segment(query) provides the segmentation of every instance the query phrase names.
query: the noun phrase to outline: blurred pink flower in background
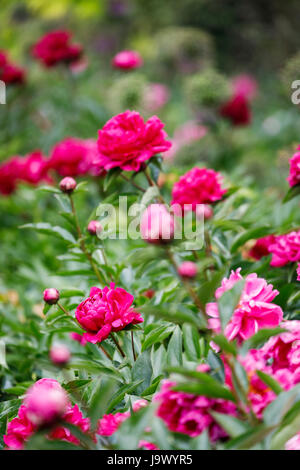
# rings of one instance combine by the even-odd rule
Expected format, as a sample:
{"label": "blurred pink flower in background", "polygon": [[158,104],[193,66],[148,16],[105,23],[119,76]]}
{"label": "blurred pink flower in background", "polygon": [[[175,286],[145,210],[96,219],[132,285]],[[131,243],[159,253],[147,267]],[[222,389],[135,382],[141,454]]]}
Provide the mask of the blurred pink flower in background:
{"label": "blurred pink flower in background", "polygon": [[174,238],[175,224],[174,217],[167,209],[163,204],[150,204],[143,213],[141,217],[140,228],[141,236],[146,242],[151,243],[158,244],[162,242],[168,242]]}
{"label": "blurred pink flower in background", "polygon": [[197,271],[198,271],[196,263],[195,263],[191,261],[185,261],[181,263],[178,268],[178,272],[180,276],[188,278],[193,278],[197,275]]}
{"label": "blurred pink flower in background", "polygon": [[296,152],[290,160],[290,171],[289,175],[287,179],[291,187],[300,184],[300,147],[299,145]]}
{"label": "blurred pink flower in background", "polygon": [[227,119],[231,122],[233,126],[242,126],[250,124],[251,120],[251,112],[248,101],[243,94],[236,94],[225,103],[221,106],[220,111],[221,116]]}
{"label": "blurred pink flower in background", "polygon": [[168,102],[170,95],[169,88],[165,85],[160,83],[150,83],[147,87],[143,99],[143,105],[148,112],[154,112],[158,110],[162,107]]}
{"label": "blurred pink flower in background", "polygon": [[71,357],[71,355],[70,351],[67,346],[66,346],[62,344],[58,344],[52,346],[49,353],[51,361],[55,364],[58,365],[63,365],[67,364]]}
{"label": "blurred pink flower in background", "polygon": [[269,247],[269,251],[272,255],[270,265],[276,267],[281,267],[289,263],[292,263],[300,261],[300,230],[298,231],[293,231],[283,235],[276,236],[274,241]]}
{"label": "blurred pink flower in background", "polygon": [[207,133],[207,128],[201,124],[199,124],[195,121],[187,121],[187,122],[178,127],[175,131],[172,140],[171,138],[172,146],[164,155],[164,158],[168,159],[172,159],[181,148],[194,142],[199,140],[204,137]]}
{"label": "blurred pink flower in background", "polygon": [[232,86],[233,95],[241,95],[248,99],[248,100],[252,100],[257,95],[258,85],[257,81],[256,80],[253,76],[246,74],[242,74],[233,78],[231,82]]}
{"label": "blurred pink flower in background", "polygon": [[127,70],[130,70],[138,68],[142,66],[143,62],[142,58],[138,52],[131,50],[123,50],[115,55],[115,56],[112,60],[112,65],[116,68]]}

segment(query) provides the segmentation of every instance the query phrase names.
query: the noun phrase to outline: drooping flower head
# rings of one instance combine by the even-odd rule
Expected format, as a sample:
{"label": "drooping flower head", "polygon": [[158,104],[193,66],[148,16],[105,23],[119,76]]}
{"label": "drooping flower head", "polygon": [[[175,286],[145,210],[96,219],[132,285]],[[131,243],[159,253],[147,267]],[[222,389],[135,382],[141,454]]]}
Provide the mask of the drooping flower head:
{"label": "drooping flower head", "polygon": [[109,286],[102,289],[95,287],[91,287],[90,296],[79,305],[76,310],[76,318],[78,322],[86,332],[83,338],[92,343],[97,343],[106,339],[110,333],[122,330],[127,326],[143,322],[141,315],[133,309],[132,305],[134,297],[125,290],[121,288],[115,288],[114,282]]}
{"label": "drooping flower head", "polygon": [[99,166],[107,170],[117,167],[127,171],[139,171],[143,162],[148,160],[155,155],[170,149],[171,143],[166,140],[167,135],[163,130],[164,125],[157,116],[152,116],[146,123],[137,111],[127,111],[110,119],[98,133],[98,145],[99,155],[95,162]]}
{"label": "drooping flower head", "polygon": [[[283,313],[280,307],[271,301],[280,293],[274,289],[272,285],[267,283],[264,278],[258,278],[256,273],[251,273],[245,279],[245,283],[239,303],[235,309],[231,318],[225,328],[225,335],[230,340],[236,338],[240,341],[246,340],[262,328],[272,328],[278,326],[282,319]],[[243,279],[240,273],[241,269],[240,267],[236,271],[232,271],[229,278],[224,278],[220,287],[216,290],[215,295],[217,300],[227,291],[231,289],[237,282]],[[206,305],[206,312],[211,318],[209,321],[210,326],[215,332],[220,333],[220,321],[217,301]]]}
{"label": "drooping flower head", "polygon": [[220,115],[227,119],[231,121],[234,126],[239,126],[248,125],[251,120],[251,113],[249,105],[247,100],[243,94],[238,94],[233,96],[230,100],[223,105],[220,110]]}
{"label": "drooping flower head", "polygon": [[290,160],[290,171],[289,175],[287,179],[291,187],[300,184],[300,147],[299,145],[296,152]]}
{"label": "drooping flower head", "polygon": [[196,210],[197,205],[212,203],[222,199],[223,195],[228,191],[222,188],[222,176],[218,173],[211,169],[201,168],[195,167],[182,176],[176,184],[175,182],[172,192],[172,204],[178,204],[183,208],[185,204],[191,204],[193,210]]}
{"label": "drooping flower head", "polygon": [[274,241],[269,247],[269,251],[272,255],[271,266],[277,267],[281,267],[289,263],[292,263],[300,261],[300,230],[298,231],[293,231],[289,233],[282,235],[276,237]]}
{"label": "drooping flower head", "polygon": [[120,69],[129,70],[135,69],[140,67],[143,65],[143,61],[139,53],[135,51],[129,50],[125,50],[116,54],[112,61],[112,65],[116,68]]}
{"label": "drooping flower head", "polygon": [[97,148],[97,143],[92,139],[80,139],[71,137],[63,140],[55,145],[52,151],[49,162],[49,167],[57,172],[62,176],[77,176],[89,173],[96,176],[103,173],[103,168],[95,168],[93,162],[96,158],[98,153]]}
{"label": "drooping flower head", "polygon": [[140,229],[142,238],[149,243],[159,244],[160,243],[166,243],[173,239],[174,235],[175,225],[174,217],[167,209],[163,204],[150,204],[143,213],[141,217]]}
{"label": "drooping flower head", "polygon": [[32,52],[33,56],[41,62],[44,66],[49,67],[55,66],[59,63],[71,63],[79,59],[82,53],[82,48],[80,45],[71,43],[71,35],[68,31],[58,30],[45,34],[33,47]]}
{"label": "drooping flower head", "polygon": [[166,424],[171,431],[187,434],[191,437],[195,437],[199,435],[207,428],[210,436],[213,441],[227,436],[226,432],[217,424],[210,413],[210,411],[214,411],[231,415],[235,415],[236,411],[235,405],[231,402],[226,400],[210,398],[172,390],[176,383],[168,380],[163,382],[160,392],[156,394],[154,400],[159,402],[159,406],[157,410],[157,414]]}

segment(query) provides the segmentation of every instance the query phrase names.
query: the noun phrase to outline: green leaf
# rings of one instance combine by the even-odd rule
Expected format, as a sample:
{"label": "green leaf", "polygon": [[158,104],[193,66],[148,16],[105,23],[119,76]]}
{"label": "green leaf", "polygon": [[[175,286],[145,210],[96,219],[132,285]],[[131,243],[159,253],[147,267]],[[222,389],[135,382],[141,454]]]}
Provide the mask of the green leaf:
{"label": "green leaf", "polygon": [[137,387],[136,392],[139,395],[146,389],[150,386],[152,374],[152,368],[150,355],[150,351],[144,351],[139,355],[132,368],[132,377],[133,381],[137,381],[142,380],[142,383]]}
{"label": "green leaf", "polygon": [[103,187],[104,192],[106,192],[109,187],[117,178],[121,173],[123,171],[119,168],[115,168],[110,170],[109,170],[104,180]]}
{"label": "green leaf", "polygon": [[257,370],[256,373],[262,381],[270,387],[277,395],[281,393],[283,390],[279,382],[269,375],[262,371]]}
{"label": "green leaf", "polygon": [[196,327],[188,323],[184,323],[182,327],[184,349],[188,359],[192,361],[197,361],[201,358],[200,341],[200,337],[198,331]]}
{"label": "green leaf", "polygon": [[75,296],[83,297],[85,296],[85,292],[83,290],[74,288],[70,288],[68,289],[61,289],[60,292],[60,298],[69,298]]}
{"label": "green leaf", "polygon": [[229,342],[225,336],[223,335],[215,335],[217,336],[213,336],[213,342],[220,346],[221,350],[235,356],[237,355],[237,351],[236,344],[233,342]]}
{"label": "green leaf", "polygon": [[221,413],[216,412],[214,411],[210,411],[210,413],[222,428],[226,431],[229,436],[234,438],[244,433],[249,429],[249,425],[243,421],[240,420],[232,416]]}
{"label": "green leaf", "polygon": [[300,383],[290,390],[281,392],[274,401],[271,402],[264,411],[263,415],[264,421],[267,425],[278,425],[281,421],[284,416],[292,407],[296,402],[300,400]]}
{"label": "green leaf", "polygon": [[92,397],[91,398],[89,412],[89,416],[91,420],[91,428],[93,431],[96,427],[98,419],[99,419],[105,414],[105,410],[107,409],[109,401],[114,392],[116,388],[116,380],[110,379],[105,381],[101,378],[96,380],[95,381],[95,385]]}
{"label": "green leaf", "polygon": [[300,412],[294,419],[292,422],[287,425],[283,427],[277,432],[275,434],[272,438],[270,446],[271,450],[278,450],[282,449],[283,451],[285,443],[294,436],[299,433],[300,427]]}
{"label": "green leaf", "polygon": [[71,243],[75,244],[76,240],[72,234],[65,229],[61,227],[57,226],[52,226],[51,224],[47,223],[38,223],[34,224],[31,223],[18,227],[22,229],[26,228],[30,228],[37,231],[37,232],[48,235],[52,235],[56,237]]}
{"label": "green leaf", "polygon": [[8,368],[6,361],[6,346],[4,341],[2,340],[0,340],[0,366],[5,367],[3,368]]}
{"label": "green leaf", "polygon": [[171,334],[175,327],[173,326],[160,325],[152,330],[145,337],[145,339],[142,344],[142,351],[144,351],[154,344],[158,342],[162,342],[164,340]]}
{"label": "green leaf", "polygon": [[218,307],[220,318],[222,329],[224,330],[227,324],[231,318],[234,311],[240,300],[241,296],[244,287],[245,281],[241,280],[236,282],[230,290],[224,292],[218,300]]}
{"label": "green leaf", "polygon": [[299,184],[290,188],[286,194],[283,200],[283,203],[285,203],[291,200],[296,197],[300,194],[300,184]]}
{"label": "green leaf", "polygon": [[235,253],[239,247],[245,244],[248,240],[255,239],[262,237],[269,234],[273,231],[271,227],[267,226],[262,226],[264,227],[257,227],[246,231],[238,235],[237,236],[234,240],[231,247],[231,253]]}
{"label": "green leaf", "polygon": [[133,392],[143,381],[143,379],[131,383],[123,385],[114,395],[109,403],[105,413],[107,414],[111,413],[118,404],[122,401],[124,400],[125,394],[129,394]]}
{"label": "green leaf", "polygon": [[169,342],[167,350],[167,364],[171,366],[175,366],[183,364],[182,363],[182,334],[181,330],[179,326],[176,326],[174,331]]}
{"label": "green leaf", "polygon": [[260,330],[246,341],[243,343],[242,348],[242,353],[244,354],[250,349],[255,349],[262,346],[266,341],[270,338],[286,331],[288,331],[280,327],[274,327],[276,328],[266,329],[262,329]]}
{"label": "green leaf", "polygon": [[202,396],[201,395],[214,398],[221,398],[235,402],[235,399],[230,390],[222,386],[216,382],[216,383],[212,384],[196,383],[185,383],[179,384],[171,389],[175,390],[193,394]]}
{"label": "green leaf", "polygon": [[141,408],[138,412],[132,413],[130,417],[123,422],[120,427],[116,433],[116,446],[118,450],[134,450],[138,448],[138,444],[145,430],[149,425],[150,418],[153,412],[151,406],[147,406],[149,407]]}

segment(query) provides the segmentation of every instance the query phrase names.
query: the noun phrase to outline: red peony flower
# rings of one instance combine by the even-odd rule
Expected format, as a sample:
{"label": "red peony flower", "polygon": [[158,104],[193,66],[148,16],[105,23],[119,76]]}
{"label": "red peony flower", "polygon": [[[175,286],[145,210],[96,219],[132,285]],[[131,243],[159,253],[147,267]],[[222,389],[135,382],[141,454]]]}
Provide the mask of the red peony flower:
{"label": "red peony flower", "polygon": [[185,204],[190,204],[192,209],[195,211],[197,207],[196,206],[200,204],[211,203],[220,200],[227,190],[222,188],[221,184],[222,182],[222,176],[218,173],[211,169],[201,168],[195,167],[182,176],[176,184],[175,182],[172,192],[173,199],[170,205],[179,204],[183,209]]}
{"label": "red peony flower", "polygon": [[82,47],[77,44],[70,44],[71,34],[66,31],[53,31],[44,35],[33,47],[32,52],[33,56],[40,61],[47,67],[51,67],[59,63],[71,63],[79,59],[82,53]]}
{"label": "red peony flower", "polygon": [[139,53],[135,51],[128,50],[124,50],[115,55],[115,56],[112,61],[112,65],[116,68],[123,69],[127,70],[134,69],[141,67],[143,65],[143,61]]}
{"label": "red peony flower", "polygon": [[69,137],[56,144],[52,151],[49,162],[49,167],[55,170],[62,176],[74,176],[83,175],[89,173],[95,176],[99,176],[104,173],[103,168],[95,167],[93,163],[98,154],[96,141],[92,139],[80,139]]}
{"label": "red peony flower", "polygon": [[106,339],[111,332],[119,331],[131,324],[135,324],[143,322],[141,315],[132,308],[134,297],[125,290],[121,288],[115,288],[114,283],[111,283],[110,288],[106,287],[102,289],[95,287],[91,288],[90,296],[77,307],[76,312],[76,318],[78,322],[86,332],[83,336],[88,341],[92,343],[97,343]]}
{"label": "red peony flower", "polygon": [[291,187],[300,184],[300,145],[297,149],[297,151],[290,160],[290,171],[289,175],[287,179]]}
{"label": "red peony flower", "polygon": [[19,169],[20,165],[20,157],[12,157],[12,158],[4,162],[0,166],[0,193],[4,195],[9,195],[14,192],[17,186],[17,182]]}
{"label": "red peony flower", "polygon": [[269,250],[269,246],[274,243],[275,239],[275,235],[267,235],[267,236],[257,239],[254,245],[250,250],[248,254],[250,257],[255,259],[256,260],[260,260],[262,257],[270,255]]}
{"label": "red peony flower", "polygon": [[220,108],[220,115],[230,120],[234,126],[238,126],[245,125],[249,124],[251,120],[251,112],[247,100],[243,94],[239,94],[234,96]]}
{"label": "red peony flower", "polygon": [[0,80],[1,80],[8,85],[11,84],[20,84],[24,83],[25,79],[25,70],[18,66],[14,65],[10,63],[5,65],[1,68],[0,69]]}
{"label": "red peony flower", "polygon": [[106,170],[117,167],[127,171],[139,171],[142,163],[148,160],[157,153],[164,152],[170,148],[171,143],[165,140],[167,136],[163,129],[164,126],[157,116],[152,116],[149,120],[145,122],[137,111],[127,111],[114,117],[108,121],[98,135],[98,145],[99,155],[95,163]]}

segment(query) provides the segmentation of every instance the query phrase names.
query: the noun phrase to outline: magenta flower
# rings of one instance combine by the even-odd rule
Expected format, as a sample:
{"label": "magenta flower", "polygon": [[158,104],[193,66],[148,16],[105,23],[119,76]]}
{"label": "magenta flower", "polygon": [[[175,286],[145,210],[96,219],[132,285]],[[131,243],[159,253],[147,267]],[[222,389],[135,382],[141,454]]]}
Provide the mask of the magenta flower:
{"label": "magenta flower", "polygon": [[143,322],[141,315],[132,308],[134,297],[125,290],[121,288],[115,288],[114,283],[111,283],[110,288],[106,287],[102,289],[95,287],[91,287],[90,296],[79,305],[76,310],[76,318],[78,322],[86,332],[83,336],[88,341],[92,343],[98,343],[106,339],[110,333],[119,331],[132,324],[132,325]]}
{"label": "magenta flower", "polygon": [[142,238],[149,243],[158,244],[164,242],[168,242],[174,238],[175,224],[174,218],[163,204],[150,204],[143,213],[141,217],[140,228]]}
{"label": "magenta flower", "polygon": [[191,261],[184,261],[186,262],[182,262],[178,268],[178,272],[180,276],[188,278],[193,278],[197,275],[197,271],[198,271],[196,263],[195,263]]}
{"label": "magenta flower", "polygon": [[42,63],[45,67],[52,67],[60,63],[71,63],[79,59],[82,53],[82,47],[77,44],[71,44],[71,35],[68,31],[59,30],[53,31],[46,34],[32,47],[32,55]]}
{"label": "magenta flower", "polygon": [[57,172],[62,176],[75,176],[84,175],[88,173],[97,176],[103,174],[103,168],[95,167],[93,162],[98,156],[97,144],[95,140],[91,139],[80,139],[71,137],[63,140],[55,145],[52,151],[49,162],[49,167]]}
{"label": "magenta flower", "polygon": [[[130,416],[130,412],[118,412],[114,414],[107,414],[102,417],[98,422],[97,434],[105,436],[109,436],[115,433],[119,427],[122,423],[124,421]],[[133,412],[137,412],[140,409],[150,404],[144,399],[138,399],[132,406]]]}
{"label": "magenta flower", "polygon": [[[258,278],[256,274],[252,273],[247,276],[245,280],[245,285],[239,303],[225,329],[225,335],[230,340],[236,338],[240,341],[246,340],[262,328],[272,328],[276,326],[281,322],[283,315],[282,309],[271,301],[280,293],[276,290],[273,290],[273,286],[269,284],[262,278]],[[222,279],[222,285],[216,290],[215,295],[216,299],[220,298],[224,292],[232,288],[236,282],[244,278],[240,275],[241,267],[234,271],[232,271],[230,277]],[[206,313],[210,316],[209,325],[215,332],[220,333],[220,322],[217,302],[206,304]]]}
{"label": "magenta flower", "polygon": [[44,301],[50,305],[55,304],[57,303],[60,297],[59,291],[55,288],[46,288],[43,293],[43,297]]}
{"label": "magenta flower", "polygon": [[245,98],[249,100],[253,99],[256,95],[257,94],[258,84],[254,77],[250,75],[246,74],[242,74],[237,76],[232,79],[232,84],[233,94],[236,95],[241,95],[245,97]]}
{"label": "magenta flower", "polygon": [[25,70],[22,68],[10,62],[5,51],[0,51],[0,78],[6,85],[17,84],[23,84],[25,80]]}
{"label": "magenta flower", "polygon": [[226,400],[209,398],[204,396],[200,396],[172,390],[176,383],[168,380],[165,380],[159,393],[155,395],[155,400],[159,402],[159,406],[157,410],[157,414],[166,424],[171,431],[182,433],[194,437],[199,435],[207,428],[210,436],[213,441],[227,436],[226,432],[219,426],[211,416],[210,411],[215,411],[226,414],[232,415],[236,415],[236,406],[231,402]]}
{"label": "magenta flower", "polygon": [[231,121],[234,126],[241,126],[250,124],[251,118],[251,113],[248,102],[243,94],[238,94],[233,96],[230,100],[223,105],[220,110],[220,115],[225,118]]}
{"label": "magenta flower", "polygon": [[255,243],[248,253],[248,255],[256,260],[258,260],[265,256],[267,256],[270,254],[269,249],[270,245],[274,243],[275,241],[275,236],[273,235],[267,235],[267,236],[257,239]]}
{"label": "magenta flower", "polygon": [[143,65],[143,61],[139,53],[135,51],[129,50],[124,50],[116,54],[112,61],[112,65],[116,68],[120,69],[129,70],[135,69],[140,67]]}
{"label": "magenta flower", "polygon": [[300,147],[299,145],[296,152],[290,160],[290,171],[289,175],[287,179],[291,187],[300,184]]}
{"label": "magenta flower", "polygon": [[201,168],[195,167],[180,178],[178,182],[174,184],[172,192],[173,199],[171,204],[178,204],[183,208],[185,204],[191,204],[192,209],[196,211],[196,206],[200,204],[207,204],[221,200],[223,196],[228,190],[222,188],[222,176],[218,173],[211,169]]}
{"label": "magenta flower", "polygon": [[281,267],[289,263],[292,263],[300,261],[300,230],[298,231],[293,231],[289,233],[282,235],[276,237],[274,241],[269,247],[269,251],[272,255],[272,257],[270,265],[276,267]]}
{"label": "magenta flower", "polygon": [[147,161],[153,156],[169,149],[172,144],[166,140],[167,135],[163,130],[164,125],[157,116],[152,116],[149,120],[145,122],[137,111],[127,111],[110,119],[98,133],[98,145],[99,155],[95,162],[98,166],[107,170],[117,167],[127,171],[139,171],[143,162]]}
{"label": "magenta flower", "polygon": [[92,235],[95,235],[100,234],[103,229],[103,228],[100,222],[96,220],[91,220],[88,225],[87,228],[88,232]]}

